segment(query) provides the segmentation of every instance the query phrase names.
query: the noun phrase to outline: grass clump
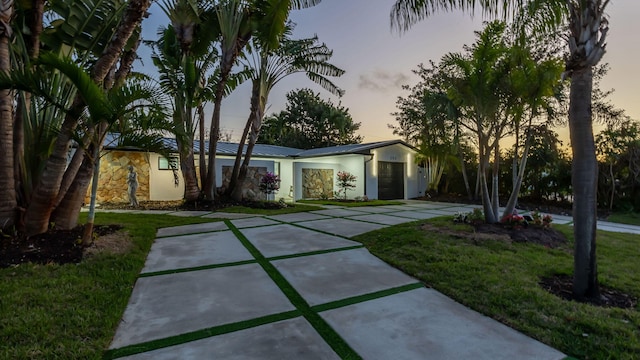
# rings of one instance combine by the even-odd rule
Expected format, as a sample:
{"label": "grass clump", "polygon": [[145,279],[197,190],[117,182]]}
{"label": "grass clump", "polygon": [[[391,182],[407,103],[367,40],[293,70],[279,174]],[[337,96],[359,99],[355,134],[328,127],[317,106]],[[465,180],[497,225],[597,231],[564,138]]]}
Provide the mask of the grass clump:
{"label": "grass clump", "polygon": [[[423,221],[386,228],[354,238],[366,246],[372,253],[461,303],[502,322],[571,356],[582,359],[614,358],[619,359],[635,359],[640,357],[640,314],[638,307],[634,309],[605,308],[561,299],[545,291],[539,284],[541,278],[561,274],[573,274],[572,228],[564,226],[555,226],[571,240],[565,247],[550,249],[539,245],[489,240],[479,242],[420,229]],[[614,288],[640,298],[640,265],[638,261],[640,236],[599,231],[598,239],[599,278],[601,285]],[[463,224],[452,225],[450,218],[439,218],[426,221],[433,225],[461,230],[473,231],[471,226]]]}
{"label": "grass clump", "polygon": [[211,219],[186,218],[158,215],[99,213],[96,217],[96,224],[121,224],[129,234],[132,243],[129,250],[123,254],[99,253],[86,258],[78,264],[52,265],[40,265],[27,263],[12,267],[0,269],[0,359],[100,359],[110,342],[126,306],[136,279],[141,270],[158,228],[211,221]]}

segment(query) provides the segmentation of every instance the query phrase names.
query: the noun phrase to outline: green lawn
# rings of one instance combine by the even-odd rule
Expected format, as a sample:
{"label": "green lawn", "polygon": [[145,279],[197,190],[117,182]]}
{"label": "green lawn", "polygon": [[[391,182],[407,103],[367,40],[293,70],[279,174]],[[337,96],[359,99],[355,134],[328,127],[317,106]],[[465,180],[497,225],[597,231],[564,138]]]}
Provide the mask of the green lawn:
{"label": "green lawn", "polygon": [[79,264],[49,265],[25,264],[0,270],[0,359],[99,359],[110,342],[128,301],[134,283],[143,265],[158,228],[211,221],[211,219],[187,218],[157,215],[97,213],[96,224],[123,224],[131,236],[132,250],[123,255],[101,254],[86,259]]}
{"label": "green lawn", "polygon": [[625,224],[636,225],[640,226],[640,213],[634,212],[628,212],[624,213],[615,213],[608,216],[607,220],[612,222]]}
{"label": "green lawn", "polygon": [[[424,221],[386,228],[357,237],[372,253],[461,303],[498,320],[571,356],[582,359],[640,359],[640,308],[626,310],[600,307],[563,300],[545,291],[538,285],[540,278],[557,274],[571,274],[573,263],[571,243],[560,249],[549,249],[538,245],[489,241],[478,243],[419,229]],[[598,232],[598,266],[600,283],[640,297],[640,236],[605,232]],[[440,227],[454,227],[450,219],[439,218],[427,221]],[[559,230],[571,237],[571,228],[557,225]],[[463,228],[467,225],[454,225]]]}
{"label": "green lawn", "polygon": [[384,200],[353,201],[325,200],[298,200],[297,203],[303,203],[317,205],[331,205],[347,207],[377,206],[390,205],[404,205],[404,203],[400,201]]}

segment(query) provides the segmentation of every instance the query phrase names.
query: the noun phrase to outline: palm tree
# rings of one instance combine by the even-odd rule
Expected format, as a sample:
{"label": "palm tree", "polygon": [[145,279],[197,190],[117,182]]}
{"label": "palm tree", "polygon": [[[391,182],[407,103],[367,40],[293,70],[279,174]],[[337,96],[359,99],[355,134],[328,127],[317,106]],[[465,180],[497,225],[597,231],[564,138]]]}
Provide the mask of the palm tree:
{"label": "palm tree", "polygon": [[214,94],[214,109],[212,114],[209,141],[209,156],[207,170],[207,176],[204,186],[204,197],[210,200],[214,199],[216,190],[215,157],[220,129],[221,104],[232,69],[238,57],[249,42],[255,31],[259,32],[263,42],[273,48],[277,47],[286,28],[287,20],[292,9],[300,9],[314,6],[322,0],[252,0],[248,1],[234,0],[222,0],[214,7],[212,15],[218,20],[214,30],[220,34],[220,61],[217,82]]}
{"label": "palm tree", "polygon": [[566,63],[565,74],[571,79],[569,113],[569,125],[573,156],[572,167],[573,207],[575,248],[574,249],[574,296],[579,299],[600,297],[597,276],[596,249],[597,193],[597,164],[592,126],[591,99],[593,80],[593,67],[597,65],[605,53],[605,42],[608,29],[608,21],[604,11],[610,0],[555,0],[551,1],[537,0],[497,0],[478,2],[472,0],[466,1],[444,0],[437,1],[415,0],[397,0],[391,11],[392,25],[401,30],[406,30],[415,23],[440,10],[459,9],[472,12],[477,3],[486,14],[504,16],[526,14],[531,20],[526,23],[534,25],[534,29],[558,28],[564,22],[568,23],[569,32],[567,37],[569,53]]}
{"label": "palm tree", "polygon": [[[65,28],[63,32],[69,34],[70,27],[77,26],[79,31],[78,36],[69,35],[74,40],[70,43],[59,40],[58,44],[67,45],[59,48],[66,49],[92,48],[96,51],[81,53],[73,53],[84,60],[92,56],[91,79],[96,83],[103,83],[121,55],[131,36],[138,27],[150,4],[148,0],[133,0],[128,2],[122,11],[107,0],[96,0],[89,3],[97,9],[110,9],[98,15],[101,20],[97,21],[63,22],[63,21],[51,22],[52,29]],[[42,173],[33,187],[33,192],[26,207],[25,218],[25,227],[30,235],[46,231],[49,225],[50,217],[56,202],[60,195],[63,178],[66,171],[72,171],[78,169],[81,165],[67,167],[67,155],[69,146],[77,128],[81,121],[81,116],[88,105],[81,96],[76,96],[66,114],[58,130],[57,135],[50,152],[43,163]],[[85,12],[87,4],[83,3],[84,8],[78,10],[73,3],[68,6],[59,6],[59,11],[66,11],[79,10],[74,13],[68,12],[65,16],[79,17],[86,20],[91,20],[91,16],[98,16],[97,12],[93,11]],[[58,41],[51,34],[57,34],[55,30],[47,33],[46,43]],[[112,28],[112,21],[104,21],[117,15],[118,20]],[[104,30],[113,28],[113,32]],[[79,164],[83,158],[79,155]],[[92,37],[95,33],[99,36]]]}
{"label": "palm tree", "polygon": [[[500,22],[490,22],[483,31],[478,33],[478,40],[464,53],[451,53],[444,56],[441,63],[441,72],[447,85],[447,94],[460,111],[459,124],[476,136],[479,156],[479,179],[485,220],[490,223],[498,222],[498,204],[499,142],[505,136],[509,122],[509,93],[510,89],[504,80],[509,74],[508,60],[509,50],[505,37],[505,24]],[[492,153],[494,158],[491,168],[491,183],[486,179],[490,169]]]}
{"label": "palm tree", "polygon": [[[4,230],[8,229],[14,225],[16,221],[16,216],[17,206],[14,175],[13,140],[13,99],[12,92],[8,89],[0,90],[0,151],[2,151],[2,156],[0,156],[0,188],[3,189],[0,195],[0,229]],[[12,34],[11,21],[13,14],[13,0],[0,0],[0,72],[7,75],[11,70],[11,58],[9,50],[10,41]]]}
{"label": "palm tree", "polygon": [[[292,24],[287,30],[278,48],[272,49],[266,42],[261,42],[259,38],[255,38],[251,47],[251,52],[247,57],[248,66],[253,70],[252,82],[251,111],[237,153],[228,191],[235,200],[241,200],[243,183],[248,169],[252,151],[258,139],[270,90],[284,78],[297,73],[303,73],[311,80],[315,82],[333,94],[341,96],[343,92],[326,77],[330,76],[335,77],[343,75],[344,71],[329,63],[328,62],[333,52],[327,48],[325,44],[319,44],[317,36],[310,38],[298,40],[289,39],[293,26]],[[242,165],[239,166],[245,140],[248,135],[249,139]]]}

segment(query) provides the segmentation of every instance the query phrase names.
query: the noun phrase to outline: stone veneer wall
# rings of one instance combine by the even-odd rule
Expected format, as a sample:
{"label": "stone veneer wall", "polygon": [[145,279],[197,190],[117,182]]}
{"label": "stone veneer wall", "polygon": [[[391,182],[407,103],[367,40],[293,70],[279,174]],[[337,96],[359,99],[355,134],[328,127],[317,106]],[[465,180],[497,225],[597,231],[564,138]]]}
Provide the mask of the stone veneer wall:
{"label": "stone veneer wall", "polygon": [[333,198],[333,191],[334,175],[332,169],[302,169],[302,197],[306,199],[314,199],[321,198],[323,194],[330,198]]}
{"label": "stone veneer wall", "polygon": [[[250,200],[265,200],[266,198],[265,194],[259,188],[261,178],[269,171],[266,167],[249,167],[247,173],[242,194],[243,199]],[[233,166],[222,166],[222,178],[223,176],[222,188],[225,189],[228,187],[233,169]]]}
{"label": "stone veneer wall", "polygon": [[[107,151],[102,155],[100,166],[99,182],[97,196],[97,203],[111,202],[116,203],[128,203],[127,184],[128,166],[133,165],[137,175],[139,185],[136,194],[138,201],[144,201],[149,200],[149,176],[150,166],[148,157],[145,153],[139,152],[115,151]],[[90,201],[91,185],[84,200],[87,205]]]}

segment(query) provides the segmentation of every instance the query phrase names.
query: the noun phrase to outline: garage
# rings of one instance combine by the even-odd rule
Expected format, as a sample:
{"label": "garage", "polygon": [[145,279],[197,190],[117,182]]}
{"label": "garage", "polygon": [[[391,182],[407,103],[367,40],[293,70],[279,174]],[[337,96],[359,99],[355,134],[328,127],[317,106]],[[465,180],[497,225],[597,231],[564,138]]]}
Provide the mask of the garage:
{"label": "garage", "polygon": [[404,163],[394,162],[386,162],[378,161],[378,199],[385,200],[404,199]]}

